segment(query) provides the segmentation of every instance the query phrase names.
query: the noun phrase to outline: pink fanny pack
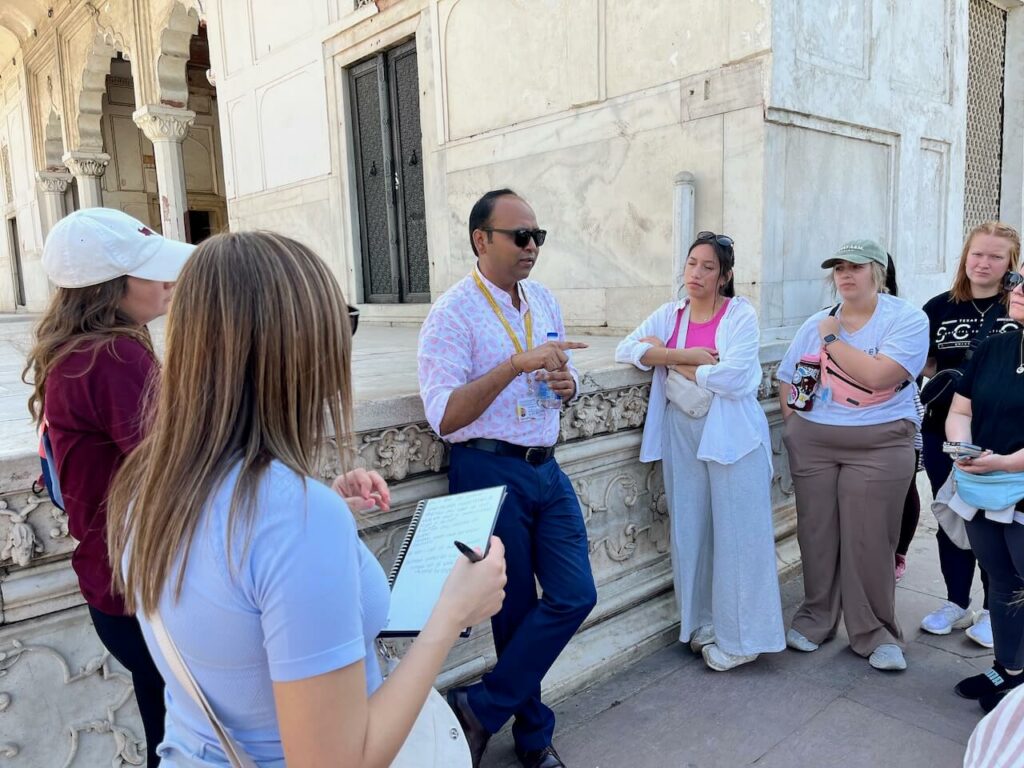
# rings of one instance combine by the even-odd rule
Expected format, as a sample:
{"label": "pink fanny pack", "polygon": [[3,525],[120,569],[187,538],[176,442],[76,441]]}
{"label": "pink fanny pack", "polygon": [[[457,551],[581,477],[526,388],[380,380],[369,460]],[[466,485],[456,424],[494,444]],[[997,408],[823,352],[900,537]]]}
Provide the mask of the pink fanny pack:
{"label": "pink fanny pack", "polygon": [[[874,390],[858,381],[840,367],[823,346],[820,351],[820,388],[828,390],[830,398],[835,402],[848,407],[867,407],[885,403],[911,383],[910,378],[894,387],[878,390]],[[840,308],[839,303],[830,311],[829,316],[836,316]]]}
{"label": "pink fanny pack", "polygon": [[885,403],[910,384],[910,380],[906,380],[895,387],[881,390],[874,390],[859,382],[843,370],[829,354],[826,349],[822,348],[820,356],[821,368],[819,386],[829,391],[831,399],[835,402],[848,407],[866,407]]}

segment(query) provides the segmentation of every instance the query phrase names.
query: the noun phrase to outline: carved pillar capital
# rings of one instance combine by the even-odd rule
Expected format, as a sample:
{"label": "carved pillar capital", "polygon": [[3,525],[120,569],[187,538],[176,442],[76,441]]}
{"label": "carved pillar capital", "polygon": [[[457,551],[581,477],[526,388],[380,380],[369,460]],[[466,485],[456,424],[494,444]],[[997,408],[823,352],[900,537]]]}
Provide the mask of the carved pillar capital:
{"label": "carved pillar capital", "polygon": [[185,137],[196,116],[195,112],[187,109],[151,104],[140,108],[133,113],[133,119],[149,140],[153,142],[162,141],[182,141]]}
{"label": "carved pillar capital", "polygon": [[71,172],[77,177],[88,177],[99,178],[103,176],[111,158],[109,154],[100,152],[90,152],[72,151],[64,154],[62,160]]}
{"label": "carved pillar capital", "polygon": [[41,171],[36,174],[37,182],[40,190],[48,193],[63,194],[72,178],[71,174],[67,172],[49,171]]}

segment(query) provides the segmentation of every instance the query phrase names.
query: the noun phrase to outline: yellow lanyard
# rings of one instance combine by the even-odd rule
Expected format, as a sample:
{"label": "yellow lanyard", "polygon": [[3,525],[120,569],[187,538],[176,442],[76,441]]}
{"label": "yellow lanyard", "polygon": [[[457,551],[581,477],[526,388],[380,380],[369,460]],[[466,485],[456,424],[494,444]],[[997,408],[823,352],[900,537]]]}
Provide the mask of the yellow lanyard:
{"label": "yellow lanyard", "polygon": [[[490,305],[493,311],[504,327],[515,348],[517,353],[522,353],[524,349],[519,339],[504,314],[501,308],[482,281],[475,268],[472,273],[475,283]],[[533,328],[532,311],[528,309],[525,316],[526,350],[532,349],[532,332]],[[523,300],[527,300],[524,289],[520,284],[519,289]]]}

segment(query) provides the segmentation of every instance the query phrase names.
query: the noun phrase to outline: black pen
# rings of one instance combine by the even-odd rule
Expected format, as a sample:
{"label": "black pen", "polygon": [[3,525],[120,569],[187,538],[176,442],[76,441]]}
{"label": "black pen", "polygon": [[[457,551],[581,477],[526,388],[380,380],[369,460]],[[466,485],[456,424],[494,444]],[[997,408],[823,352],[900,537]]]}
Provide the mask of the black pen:
{"label": "black pen", "polygon": [[477,552],[461,541],[455,540],[454,545],[459,551],[473,563],[478,562],[483,559]]}

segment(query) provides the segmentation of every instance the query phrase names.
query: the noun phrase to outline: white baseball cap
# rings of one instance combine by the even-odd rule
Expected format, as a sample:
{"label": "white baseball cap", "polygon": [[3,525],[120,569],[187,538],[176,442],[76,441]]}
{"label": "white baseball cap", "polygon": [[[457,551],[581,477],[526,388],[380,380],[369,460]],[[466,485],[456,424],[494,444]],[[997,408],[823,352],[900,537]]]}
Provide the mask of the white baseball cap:
{"label": "white baseball cap", "polygon": [[75,288],[96,285],[125,275],[161,282],[174,282],[196,246],[163,237],[141,222],[119,210],[97,207],[76,211],[58,221],[48,235],[43,249],[42,264],[49,279],[60,288]]}

